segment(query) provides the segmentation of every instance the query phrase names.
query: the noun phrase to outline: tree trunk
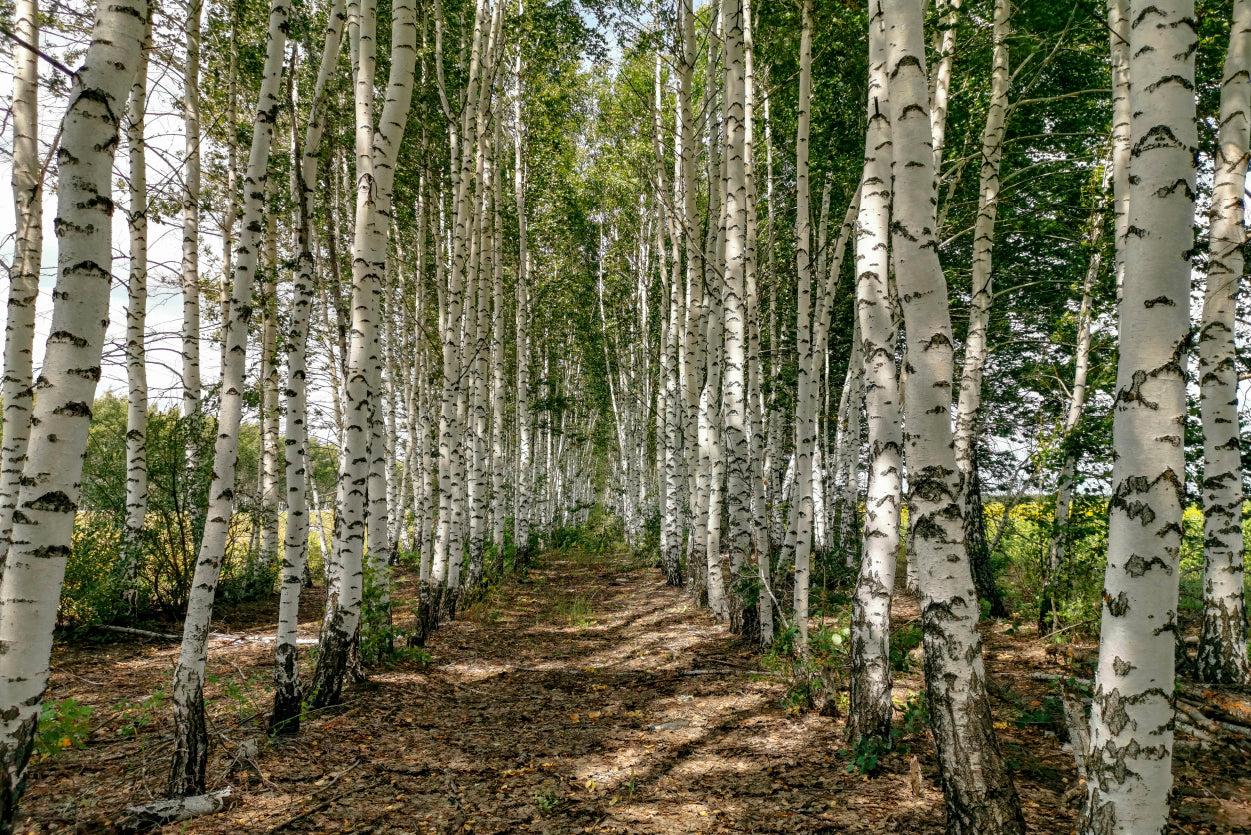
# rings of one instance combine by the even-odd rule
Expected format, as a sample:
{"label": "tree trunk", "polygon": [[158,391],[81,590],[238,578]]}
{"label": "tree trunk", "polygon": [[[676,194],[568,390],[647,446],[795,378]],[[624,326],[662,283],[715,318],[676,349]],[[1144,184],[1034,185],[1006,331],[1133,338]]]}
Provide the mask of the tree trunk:
{"label": "tree trunk", "polygon": [[111,259],[111,173],[120,120],[140,62],[149,10],[144,0],[120,0],[98,7],[91,43],[71,86],[58,155],[58,272],[52,317],[39,384],[40,395],[32,410],[32,433],[16,505],[6,571],[0,589],[0,701],[0,834],[13,832],[47,683],[57,607],[81,491],[80,481],[107,322],[98,312],[108,309]]}
{"label": "tree trunk", "polygon": [[923,9],[920,0],[885,0],[893,157],[894,195],[891,243],[893,264],[907,333],[906,457],[913,510],[914,543],[921,586],[927,699],[945,799],[948,833],[988,835],[1023,832],[1024,824],[1016,792],[994,737],[977,622],[979,613],[964,541],[963,519],[959,503],[960,481],[952,447],[950,418],[953,348],[947,290],[934,237],[933,160],[923,40]]}
{"label": "tree trunk", "polygon": [[292,154],[297,163],[292,178],[297,254],[290,322],[287,337],[287,373],[285,423],[285,467],[287,498],[287,520],[280,591],[278,628],[275,645],[274,702],[269,721],[270,734],[298,734],[303,694],[299,679],[297,638],[299,601],[307,559],[309,524],[307,501],[308,455],[306,356],[310,315],[313,304],[316,266],[313,252],[311,206],[318,184],[321,140],[326,127],[322,103],[329,78],[337,66],[346,14],[344,0],[335,0],[329,10],[323,50],[301,147],[292,101]]}
{"label": "tree trunk", "polygon": [[[3,405],[3,430],[0,445],[0,579],[3,575],[31,430],[30,417],[33,406],[33,351],[36,305],[42,250],[43,181],[38,143],[38,57],[30,48],[13,48],[13,91],[11,109],[13,124],[12,185],[16,226],[8,299],[0,401]],[[40,28],[38,0],[16,0],[13,19],[14,34],[29,44],[38,45]]]}
{"label": "tree trunk", "polygon": [[1119,308],[1120,343],[1113,425],[1114,460],[1099,654],[1092,707],[1089,793],[1080,828],[1089,835],[1156,832],[1166,828],[1172,759],[1175,631],[1184,490],[1185,353],[1187,348],[1197,134],[1194,88],[1194,4],[1189,0],[1170,0],[1162,3],[1130,4],[1129,87],[1132,137],[1129,228],[1136,233],[1126,238],[1124,287]]}
{"label": "tree trunk", "polygon": [[865,163],[862,181],[856,251],[856,312],[864,370],[868,432],[868,478],[861,564],[853,600],[850,689],[847,734],[853,742],[866,738],[889,742],[892,722],[890,643],[891,605],[900,537],[903,432],[900,417],[898,374],[895,361],[897,340],[889,287],[891,180],[891,123],[885,22],[880,4],[871,3],[869,27],[869,83]]}
{"label": "tree trunk", "polygon": [[1215,163],[1215,181],[1209,229],[1209,260],[1202,320],[1199,332],[1199,373],[1204,444],[1204,611],[1197,660],[1200,681],[1224,684],[1251,684],[1247,653],[1246,609],[1243,584],[1243,477],[1237,395],[1238,379],[1235,338],[1238,292],[1243,270],[1243,249],[1246,239],[1243,212],[1251,113],[1251,2],[1240,0],[1234,3],[1230,42],[1225,62]]}
{"label": "tree trunk", "polygon": [[809,143],[811,94],[812,0],[802,0],[802,17],[797,137],[796,144],[796,257],[798,277],[797,347],[799,371],[795,426],[796,488],[794,520],[794,623],[797,631],[796,648],[806,654],[808,641],[808,598],[814,510],[812,491],[813,456],[816,442],[816,394],[813,376],[811,315],[812,305],[810,193],[809,178]]}
{"label": "tree trunk", "polygon": [[328,594],[317,663],[310,689],[310,702],[315,708],[339,703],[350,649],[361,614],[366,523],[365,491],[369,480],[371,422],[380,408],[378,314],[383,308],[380,297],[386,269],[387,236],[391,223],[391,200],[396,162],[410,106],[414,83],[416,40],[415,0],[401,0],[392,7],[391,64],[383,108],[375,131],[372,106],[377,8],[371,1],[361,5],[356,92],[357,173],[358,181],[353,251],[352,324],[346,390],[345,429],[336,500],[334,547],[341,582]]}
{"label": "tree trunk", "polygon": [[1091,344],[1092,292],[1101,272],[1103,260],[1101,247],[1108,204],[1108,189],[1111,178],[1111,159],[1109,155],[1100,190],[1094,198],[1087,237],[1091,255],[1083,280],[1077,327],[1077,336],[1074,352],[1074,374],[1069,404],[1061,430],[1062,465],[1057,481],[1056,507],[1040,599],[1038,628],[1040,633],[1059,628],[1057,598],[1060,591],[1060,572],[1067,555],[1070,513],[1077,482],[1079,454],[1076,442],[1086,400]]}
{"label": "tree trunk", "polygon": [[992,35],[993,47],[990,100],[982,138],[978,209],[973,235],[971,303],[955,422],[954,444],[956,460],[962,480],[961,507],[965,522],[967,546],[974,573],[974,581],[979,600],[988,602],[992,618],[1007,616],[1006,606],[995,581],[986,544],[980,495],[976,440],[982,428],[981,418],[983,370],[990,351],[987,332],[993,296],[992,255],[1000,187],[1000,173],[1010,81],[1008,44],[1010,5],[1008,0],[996,0]]}
{"label": "tree trunk", "polygon": [[[199,210],[201,178],[200,151],[201,138],[199,100],[200,40],[202,0],[189,0],[187,21],[185,26],[186,52],[183,105],[185,124],[185,145],[181,276],[183,299],[182,344],[183,417],[191,418],[199,413],[201,397],[199,275]],[[232,119],[226,130],[231,133],[236,129]]]}
{"label": "tree trunk", "polygon": [[173,760],[168,790],[171,796],[180,797],[204,793],[208,750],[208,740],[202,691],[205,671],[207,641],[217,583],[226,551],[234,502],[236,468],[246,366],[246,351],[253,287],[262,239],[265,192],[270,151],[278,113],[282,103],[281,80],[289,14],[289,0],[271,0],[269,8],[267,46],[247,171],[244,182],[244,207],[241,238],[233,283],[230,314],[225,333],[227,347],[207,515],[184,622],[183,639],[171,689],[175,728]]}
{"label": "tree trunk", "polygon": [[148,237],[145,120],[147,101],[147,52],[151,47],[151,15],[148,16],[144,38],[144,49],[130,94],[127,117],[130,173],[130,200],[127,214],[130,237],[130,259],[125,350],[129,395],[127,405],[125,518],[121,546],[123,587],[122,594],[128,610],[133,614],[137,608],[139,574],[144,554],[144,533],[148,498],[147,437],[148,397],[145,343],[147,297]]}

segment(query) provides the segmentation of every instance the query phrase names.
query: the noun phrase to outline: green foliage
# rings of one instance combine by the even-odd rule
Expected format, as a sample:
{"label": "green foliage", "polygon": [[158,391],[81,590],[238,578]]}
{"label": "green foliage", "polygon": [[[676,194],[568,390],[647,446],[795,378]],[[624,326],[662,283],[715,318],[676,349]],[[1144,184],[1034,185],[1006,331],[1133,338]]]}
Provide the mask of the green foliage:
{"label": "green foliage", "polygon": [[[1063,631],[1058,638],[1096,635],[1101,614],[1108,531],[1106,500],[1101,498],[1081,495],[1074,497],[1067,533],[1068,553],[1056,581],[1056,622]],[[1021,501],[1006,514],[1001,503],[989,502],[985,509],[989,539],[1000,538],[995,558],[1018,617],[1008,629],[1013,635],[1021,619],[1035,623],[1043,591],[1043,571],[1054,526],[1055,501],[1053,495]],[[1201,611],[1203,590],[1203,513],[1193,504],[1184,511],[1179,597],[1179,608],[1183,613]],[[1244,525],[1244,542],[1251,548],[1251,518]]]}
{"label": "green foliage", "polygon": [[914,622],[906,625],[892,634],[890,642],[890,661],[892,670],[896,672],[905,672],[912,668],[913,662],[909,653],[921,645],[922,639],[922,630],[919,623]]}
{"label": "green foliage", "polygon": [[[134,610],[127,602],[121,539],[125,520],[127,404],[122,398],[108,392],[95,400],[82,479],[83,491],[58,613],[58,624],[69,627],[140,620],[158,613],[177,618],[184,612],[197,558],[210,482],[216,422],[208,417],[185,418],[175,409],[153,408],[148,415],[146,456],[148,467],[149,491],[146,524],[138,548],[136,602]],[[240,431],[236,506],[218,586],[220,598],[236,601],[272,594],[280,567],[276,559],[263,565],[250,550],[259,514],[259,497],[242,485],[256,485],[259,462],[259,435],[256,424],[245,424]],[[314,442],[309,446],[315,475],[327,488],[332,484],[336,453]]]}
{"label": "green foliage", "polygon": [[34,743],[35,752],[48,757],[68,747],[83,748],[91,732],[90,720],[93,710],[90,706],[80,704],[71,697],[60,701],[47,701],[43,703],[40,715]]}
{"label": "green foliage", "polygon": [[554,811],[564,803],[564,799],[557,788],[550,787],[536,791],[535,800],[541,814],[546,815]]}
{"label": "green foliage", "polygon": [[433,659],[423,648],[409,644],[409,633],[395,626],[393,619],[393,606],[405,605],[406,601],[400,600],[392,601],[389,595],[392,585],[390,581],[390,569],[384,566],[380,569],[367,564],[364,571],[364,581],[357,649],[362,665],[388,665],[403,663],[429,664]]}
{"label": "green foliage", "polygon": [[886,741],[876,737],[864,736],[859,738],[851,749],[842,752],[849,761],[846,769],[848,773],[858,773],[864,775],[869,775],[876,771],[880,764],[881,759],[892,750],[892,741]]}
{"label": "green foliage", "polygon": [[1034,725],[1054,726],[1064,722],[1063,703],[1057,695],[1048,695],[1041,701],[1033,702],[1022,710],[1015,720],[1016,726],[1023,729]]}
{"label": "green foliage", "polygon": [[813,620],[810,625],[808,648],[807,653],[799,653],[796,641],[799,632],[792,623],[779,631],[770,650],[761,661],[765,668],[782,676],[786,688],[780,703],[785,709],[795,711],[809,711],[835,697],[840,688],[848,661],[850,627],[835,621],[824,623]]}
{"label": "green foliage", "polygon": [[903,706],[903,715],[900,728],[904,737],[910,736],[927,731],[929,726],[929,715],[925,692],[921,690],[911,695]]}
{"label": "green foliage", "polygon": [[165,712],[166,694],[164,688],[159,688],[148,697],[134,702],[127,700],[114,704],[113,710],[122,716],[123,722],[116,731],[117,735],[124,737],[140,737],[146,729],[152,726]]}

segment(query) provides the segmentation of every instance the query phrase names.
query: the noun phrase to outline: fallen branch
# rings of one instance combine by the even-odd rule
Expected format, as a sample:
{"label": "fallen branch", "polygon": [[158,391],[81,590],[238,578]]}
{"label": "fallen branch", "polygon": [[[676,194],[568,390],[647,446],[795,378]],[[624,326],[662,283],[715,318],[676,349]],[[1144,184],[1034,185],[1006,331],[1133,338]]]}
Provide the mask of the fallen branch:
{"label": "fallen branch", "polygon": [[124,815],[115,825],[118,833],[146,833],[171,823],[176,823],[200,816],[218,813],[236,804],[238,800],[230,786],[208,794],[157,801],[147,804],[126,808]]}
{"label": "fallen branch", "polygon": [[101,624],[99,628],[111,631],[139,636],[158,640],[180,642],[182,641],[182,635],[177,635],[170,633],[163,633],[122,626],[106,625]]}

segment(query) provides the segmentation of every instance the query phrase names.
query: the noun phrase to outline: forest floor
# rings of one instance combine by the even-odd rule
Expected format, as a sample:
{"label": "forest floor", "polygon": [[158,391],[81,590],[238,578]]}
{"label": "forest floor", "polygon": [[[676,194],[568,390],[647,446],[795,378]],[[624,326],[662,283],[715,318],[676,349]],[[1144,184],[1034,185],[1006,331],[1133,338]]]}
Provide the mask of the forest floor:
{"label": "forest floor", "polygon": [[[249,757],[269,706],[274,605],[260,603],[223,611],[215,624],[206,694],[214,742],[209,788],[233,785],[240,802],[222,813],[167,827],[168,833],[676,833],[681,832],[942,833],[943,807],[932,746],[924,732],[903,735],[870,777],[850,770],[842,720],[783,707],[791,681],[784,670],[764,668],[761,660],[680,590],[665,586],[655,570],[632,567],[626,554],[592,555],[547,553],[536,567],[479,600],[429,640],[430,664],[410,660],[370,670],[369,682],[348,686],[341,708],[306,717],[300,736],[265,742]],[[56,754],[35,756],[19,832],[105,832],[124,807],[161,796],[172,748],[167,688],[177,650],[173,643],[111,639],[57,643],[48,700],[92,707],[85,730]],[[985,626],[987,667],[994,682],[996,725],[1032,833],[1072,833],[1077,812],[1060,800],[1075,779],[1072,759],[1057,738],[1049,684],[1031,679],[1032,672],[1069,673],[1075,653],[1049,653],[1033,631],[1003,622]],[[1172,831],[1200,835],[1251,831],[1251,763],[1200,752],[1178,754]],[[896,703],[903,707],[922,687],[919,663],[896,674]],[[316,637],[321,591],[304,596],[301,637]],[[900,595],[895,612],[897,629],[915,629],[917,601]],[[918,796],[909,775],[914,755],[924,780]],[[414,596],[409,580],[397,584],[396,600]]]}

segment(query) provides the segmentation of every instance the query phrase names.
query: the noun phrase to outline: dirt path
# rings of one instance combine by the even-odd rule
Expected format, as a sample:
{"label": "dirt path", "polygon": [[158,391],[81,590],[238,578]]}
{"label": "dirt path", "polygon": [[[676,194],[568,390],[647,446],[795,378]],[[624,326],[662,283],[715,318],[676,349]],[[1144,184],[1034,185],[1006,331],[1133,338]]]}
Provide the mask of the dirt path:
{"label": "dirt path", "polygon": [[[529,575],[480,601],[431,639],[432,664],[405,663],[372,671],[370,683],[349,688],[341,712],[309,717],[299,738],[271,742],[255,758],[241,759],[227,747],[260,734],[254,714],[265,707],[271,648],[256,641],[216,642],[210,664],[216,673],[207,692],[218,741],[210,769],[214,786],[232,784],[243,796],[239,805],[222,814],[167,828],[167,832],[421,833],[942,832],[942,803],[929,742],[921,733],[900,740],[908,750],[888,754],[872,779],[847,772],[841,720],[782,710],[785,685],[778,676],[752,676],[760,663],[681,591],[664,586],[653,572],[576,554],[547,556]],[[72,697],[95,708],[92,734],[83,750],[69,749],[36,765],[27,802],[27,831],[96,830],[122,807],[159,793],[169,758],[168,706],[138,701],[166,681],[175,654],[172,647],[126,644],[58,649],[49,699]],[[1046,728],[1010,721],[1020,712],[1005,701],[997,702],[1002,747],[1013,765],[1032,833],[1071,832],[1075,815],[1058,800],[1072,778],[1070,760]],[[991,634],[988,667],[1026,708],[1044,695],[1027,670],[1048,660],[1003,636]],[[1211,804],[1203,832],[1231,831],[1228,805],[1245,800],[1245,781]],[[911,755],[916,754],[926,782],[920,796],[914,795],[908,774]],[[898,676],[899,701],[921,686],[916,668]],[[310,599],[305,629],[315,634],[317,602]],[[916,606],[905,599],[897,616],[904,623]]]}

